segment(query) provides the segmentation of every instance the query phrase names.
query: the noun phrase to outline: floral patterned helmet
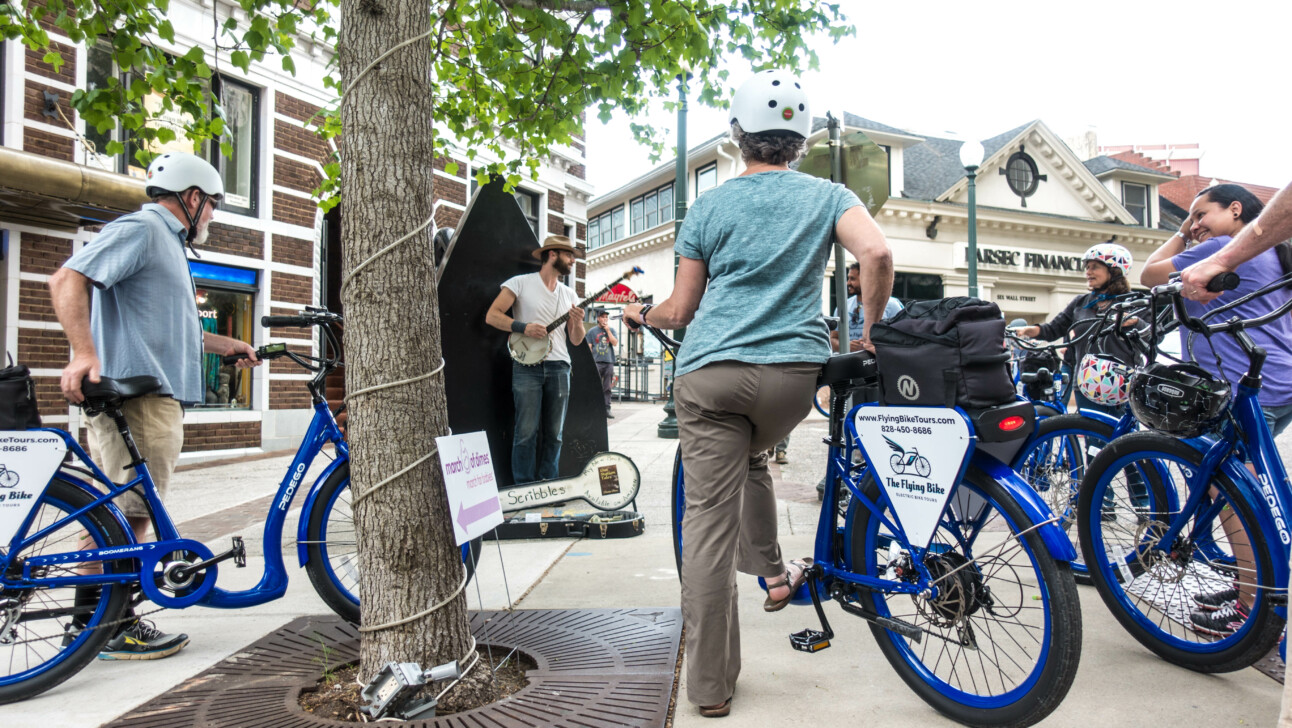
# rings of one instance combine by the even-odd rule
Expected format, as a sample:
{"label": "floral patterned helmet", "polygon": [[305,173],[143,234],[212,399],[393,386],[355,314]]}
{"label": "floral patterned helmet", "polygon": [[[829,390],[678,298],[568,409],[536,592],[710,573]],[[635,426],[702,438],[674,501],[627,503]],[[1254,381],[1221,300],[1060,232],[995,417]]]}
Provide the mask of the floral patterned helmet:
{"label": "floral patterned helmet", "polygon": [[1077,385],[1084,396],[1093,402],[1106,406],[1120,406],[1128,402],[1130,391],[1130,381],[1134,373],[1134,369],[1112,358],[1091,353],[1083,356],[1077,377]]}
{"label": "floral patterned helmet", "polygon": [[1119,269],[1123,276],[1128,275],[1133,261],[1130,251],[1125,247],[1115,243],[1105,242],[1090,247],[1083,256],[1083,263],[1092,260],[1102,263],[1111,268]]}

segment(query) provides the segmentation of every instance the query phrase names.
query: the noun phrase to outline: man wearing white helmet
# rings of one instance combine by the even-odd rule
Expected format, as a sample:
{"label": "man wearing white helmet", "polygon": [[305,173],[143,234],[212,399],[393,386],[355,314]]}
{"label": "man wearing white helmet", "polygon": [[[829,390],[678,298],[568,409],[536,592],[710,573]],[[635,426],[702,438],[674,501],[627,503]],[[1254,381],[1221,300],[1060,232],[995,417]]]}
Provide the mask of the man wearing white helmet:
{"label": "man wearing white helmet", "polygon": [[[1131,254],[1124,246],[1110,242],[1093,245],[1083,256],[1086,280],[1091,292],[1076,296],[1060,313],[1044,324],[1027,326],[1016,329],[1021,335],[1051,341],[1070,336],[1075,339],[1082,336],[1097,323],[1114,297],[1130,292],[1128,275],[1133,262]],[[1065,350],[1063,367],[1069,383],[1076,375],[1085,355],[1091,352],[1114,359],[1126,365],[1135,364],[1135,354],[1126,343],[1116,336],[1105,336],[1094,342],[1089,336]],[[1079,388],[1073,387],[1078,408],[1094,409],[1119,416],[1123,407],[1103,405],[1088,399]],[[1147,323],[1129,318],[1125,323],[1136,328],[1145,328]]]}
{"label": "man wearing white helmet", "polygon": [[678,356],[674,391],[687,490],[682,535],[688,551],[682,566],[682,611],[687,634],[687,693],[704,717],[727,716],[741,665],[735,579],[737,571],[767,578],[766,612],[783,609],[804,578],[804,562],[784,562],[777,542],[776,503],[766,453],[807,414],[821,367],[830,354],[828,329],[821,315],[821,283],[834,236],[861,264],[861,288],[866,319],[858,331],[866,347],[873,315],[882,313],[892,291],[892,262],[887,240],[856,196],[844,187],[788,169],[802,153],[813,123],[806,95],[795,76],[785,71],[763,71],[742,85],[731,102],[731,131],[747,166],[743,174],[702,195],[686,217],[675,246],[680,258],[673,294],[657,306],[628,306],[625,319],[667,329],[689,326]]}
{"label": "man wearing white helmet", "polygon": [[[72,359],[62,372],[60,387],[72,403],[83,402],[82,381],[99,382],[101,374],[115,379],[149,374],[162,381],[160,392],[124,402],[122,409],[141,455],[148,461],[151,478],[163,497],[183,444],[183,405],[203,402],[202,354],[248,354],[238,367],[256,366],[255,349],[243,341],[202,331],[184,246],[204,243],[214,210],[223,196],[223,182],[214,167],[194,154],[166,153],[148,167],[146,192],[153,200],[138,211],[107,224],[95,238],[73,254],[49,280],[53,306],[72,348]],[[186,635],[168,635],[136,619],[111,640],[100,655],[102,659],[157,659],[175,654],[189,642]],[[87,435],[91,456],[107,475],[120,484],[134,478],[134,469],[125,470],[131,459],[116,427],[106,414],[87,417]],[[132,491],[114,501],[128,519],[138,540],[145,540],[150,522],[143,499]],[[79,591],[93,588],[79,587],[77,600],[98,598]]]}

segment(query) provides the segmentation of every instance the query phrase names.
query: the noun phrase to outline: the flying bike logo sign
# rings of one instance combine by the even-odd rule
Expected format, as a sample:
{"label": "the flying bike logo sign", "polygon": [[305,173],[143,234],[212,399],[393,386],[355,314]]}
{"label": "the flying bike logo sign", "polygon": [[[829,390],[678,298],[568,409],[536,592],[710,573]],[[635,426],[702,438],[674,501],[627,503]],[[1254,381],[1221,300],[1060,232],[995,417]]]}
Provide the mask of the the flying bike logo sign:
{"label": "the flying bike logo sign", "polygon": [[0,544],[8,544],[13,535],[39,500],[40,495],[66,455],[67,445],[61,438],[42,431],[0,432],[0,444],[5,454],[4,464],[0,464]]}
{"label": "the flying bike logo sign", "polygon": [[971,441],[968,425],[960,414],[952,409],[929,407],[884,407],[869,405],[859,408],[854,421],[862,448],[877,480],[885,490],[912,546],[926,547],[933,536],[964,461],[970,451]]}
{"label": "the flying bike logo sign", "polygon": [[908,375],[901,375],[897,381],[897,389],[899,394],[906,399],[912,401],[918,400],[920,395],[920,390],[918,384],[912,376]]}

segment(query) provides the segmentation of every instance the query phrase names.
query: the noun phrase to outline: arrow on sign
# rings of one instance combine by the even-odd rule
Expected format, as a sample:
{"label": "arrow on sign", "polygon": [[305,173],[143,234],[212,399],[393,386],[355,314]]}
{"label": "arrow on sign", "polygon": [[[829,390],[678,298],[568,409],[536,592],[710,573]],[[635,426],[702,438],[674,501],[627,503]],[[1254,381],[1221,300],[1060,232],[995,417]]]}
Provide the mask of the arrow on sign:
{"label": "arrow on sign", "polygon": [[460,528],[464,531],[472,524],[494,514],[500,510],[500,505],[497,498],[490,498],[469,507],[463,507],[460,503],[457,519]]}

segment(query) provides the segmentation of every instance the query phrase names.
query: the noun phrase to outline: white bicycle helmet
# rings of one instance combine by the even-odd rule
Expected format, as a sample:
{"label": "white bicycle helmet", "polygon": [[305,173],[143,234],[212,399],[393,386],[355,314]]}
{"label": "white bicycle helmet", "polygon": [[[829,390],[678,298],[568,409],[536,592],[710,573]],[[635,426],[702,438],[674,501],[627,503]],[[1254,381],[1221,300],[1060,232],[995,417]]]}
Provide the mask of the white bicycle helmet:
{"label": "white bicycle helmet", "polygon": [[156,157],[147,169],[146,193],[152,197],[158,192],[181,193],[190,188],[197,187],[209,196],[220,198],[224,195],[223,183],[219,173],[210,163],[194,154],[179,152],[169,152]]}
{"label": "white bicycle helmet", "polygon": [[768,70],[757,73],[739,87],[731,104],[730,122],[738,122],[744,132],[753,134],[783,132],[807,138],[811,132],[812,118],[807,95],[803,90],[797,77],[785,70]]}
{"label": "white bicycle helmet", "polygon": [[1130,382],[1136,370],[1112,358],[1087,353],[1082,359],[1077,377],[1077,385],[1084,396],[1097,404],[1108,406],[1121,406],[1128,401],[1130,394]]}
{"label": "white bicycle helmet", "polygon": [[1107,242],[1094,245],[1085,252],[1082,259],[1083,263],[1093,260],[1104,264],[1111,268],[1119,269],[1124,277],[1128,275],[1133,261],[1132,255],[1128,249],[1118,244]]}

